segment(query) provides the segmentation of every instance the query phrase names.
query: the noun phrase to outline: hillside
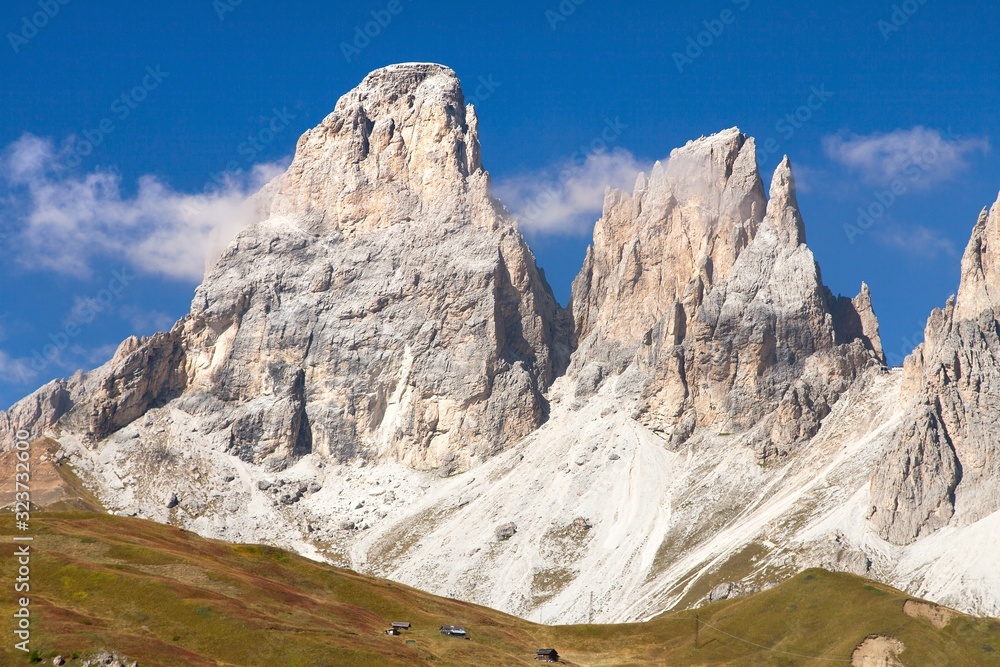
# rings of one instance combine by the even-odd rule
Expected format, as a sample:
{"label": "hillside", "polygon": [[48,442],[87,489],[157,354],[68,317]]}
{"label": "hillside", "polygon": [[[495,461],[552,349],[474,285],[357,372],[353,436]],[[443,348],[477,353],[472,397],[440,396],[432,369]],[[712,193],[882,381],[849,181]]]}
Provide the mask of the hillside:
{"label": "hillside", "polygon": [[[55,655],[84,657],[101,649],[115,650],[147,667],[183,665],[283,665],[529,665],[537,648],[555,646],[570,665],[812,665],[819,659],[847,664],[858,646],[872,635],[890,637],[903,645],[898,664],[907,665],[1000,665],[1000,621],[976,619],[911,600],[899,591],[847,574],[810,570],[764,592],[666,616],[642,624],[542,626],[498,612],[321,564],[272,547],[227,544],[159,523],[92,512],[42,512],[33,517],[32,606],[35,655],[49,663]],[[464,625],[470,641],[444,637],[436,631],[443,624]],[[386,636],[382,630],[396,620],[412,622],[414,629],[400,637]],[[0,650],[3,664],[30,664],[6,641]],[[14,559],[4,558],[0,567],[5,581],[14,578]],[[13,612],[11,596],[4,596],[0,611],[8,620]],[[699,649],[694,648],[695,613],[699,618]],[[3,521],[4,540],[11,539],[12,521]],[[942,627],[936,627],[929,617],[953,619]]]}

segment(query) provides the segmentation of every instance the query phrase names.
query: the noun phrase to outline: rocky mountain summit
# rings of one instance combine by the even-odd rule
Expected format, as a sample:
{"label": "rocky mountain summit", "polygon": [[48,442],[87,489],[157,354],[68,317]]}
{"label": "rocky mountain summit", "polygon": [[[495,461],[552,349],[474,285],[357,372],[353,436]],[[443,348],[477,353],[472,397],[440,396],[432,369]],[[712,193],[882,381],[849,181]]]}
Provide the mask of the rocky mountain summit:
{"label": "rocky mountain summit", "polygon": [[111,363],[93,373],[78,401],[68,401],[61,385],[32,400],[42,408],[16,408],[17,422],[37,433],[66,413],[66,424],[96,440],[105,438],[166,402],[201,421],[201,430],[217,447],[249,463],[276,470],[312,451],[333,462],[359,457],[397,460],[414,467],[468,466],[471,459],[488,457],[533,431],[546,418],[545,390],[567,362],[570,340],[561,330],[566,320],[511,217],[491,195],[489,177],[481,166],[475,109],[466,107],[455,72],[437,65],[400,65],[377,71],[339,101],[333,113],[300,139],[290,170],[257,196],[262,221],[239,234],[196,292],[190,313],[168,333],[123,342]]}
{"label": "rocky mountain summit", "polygon": [[374,71],[298,142],[290,169],[253,197],[260,219],[237,235],[195,293],[190,312],[168,332],[126,340],[102,368],[49,384],[0,415],[4,447],[19,428],[46,439],[56,465],[70,465],[110,511],[182,525],[209,537],[292,546],[302,553],[527,617],[545,609],[545,621],[636,620],[724,592],[753,591],[813,565],[864,574],[967,611],[1000,614],[1000,566],[984,555],[1000,534],[1000,498],[997,494],[997,331],[999,203],[981,217],[966,254],[958,297],[929,319],[926,341],[899,370],[886,369],[871,294],[864,284],[855,298],[832,295],[807,244],[790,160],[780,163],[765,191],[753,140],[734,129],[690,142],[638,178],[632,193],[610,190],[568,307],[560,308],[509,212],[493,197],[478,138],[478,119],[453,70],[433,64],[402,64]]}
{"label": "rocky mountain summit", "polygon": [[754,141],[733,129],[674,151],[665,164],[655,164],[649,177],[640,176],[633,194],[616,191],[609,193],[583,268],[574,284],[572,306],[580,348],[572,362],[579,378],[578,394],[587,395],[604,375],[618,375],[631,367],[641,375],[643,399],[638,419],[678,447],[700,426],[725,431],[754,429],[753,443],[761,462],[786,454],[815,434],[831,406],[865,368],[885,364],[867,286],[856,299],[835,298],[821,282],[819,269],[807,245],[788,158],[777,167],[766,199],[758,169]]}

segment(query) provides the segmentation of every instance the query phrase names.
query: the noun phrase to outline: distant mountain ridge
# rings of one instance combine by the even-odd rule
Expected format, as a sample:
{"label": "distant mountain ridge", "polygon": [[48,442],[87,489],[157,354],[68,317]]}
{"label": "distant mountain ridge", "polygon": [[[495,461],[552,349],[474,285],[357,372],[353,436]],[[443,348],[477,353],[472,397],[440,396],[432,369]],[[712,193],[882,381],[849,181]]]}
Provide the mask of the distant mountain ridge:
{"label": "distant mountain ridge", "polygon": [[808,246],[789,159],[781,161],[765,194],[753,140],[734,128],[690,142],[638,178],[633,192],[610,191],[567,308],[559,307],[512,215],[492,195],[478,140],[478,116],[465,101],[456,73],[441,65],[409,63],[376,70],[299,140],[291,167],[254,197],[260,220],[237,235],[195,294],[190,312],[166,333],[126,340],[102,368],[47,385],[0,415],[4,448],[19,428],[58,441],[56,457],[70,464],[105,506],[117,512],[168,522],[231,541],[265,542],[527,617],[543,607],[551,620],[635,620],[699,601],[720,583],[733,592],[755,590],[814,564],[870,576],[964,611],[1000,615],[1000,566],[985,556],[1000,536],[997,439],[1000,267],[992,249],[1000,230],[1000,201],[980,218],[966,254],[958,297],[930,318],[926,341],[898,372],[887,369],[868,286],[853,298],[832,295]]}

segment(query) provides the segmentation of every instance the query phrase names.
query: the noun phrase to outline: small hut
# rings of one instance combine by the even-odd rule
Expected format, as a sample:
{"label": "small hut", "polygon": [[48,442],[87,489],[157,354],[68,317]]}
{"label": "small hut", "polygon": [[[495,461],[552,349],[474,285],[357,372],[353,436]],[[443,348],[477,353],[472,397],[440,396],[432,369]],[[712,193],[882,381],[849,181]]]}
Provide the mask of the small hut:
{"label": "small hut", "polygon": [[544,648],[536,650],[536,660],[542,662],[556,663],[559,662],[559,656],[557,651],[553,648]]}
{"label": "small hut", "polygon": [[411,622],[392,622],[391,625],[394,629],[401,630],[411,630]]}
{"label": "small hut", "polygon": [[443,635],[464,638],[467,636],[466,630],[460,626],[446,625],[441,627],[439,632]]}

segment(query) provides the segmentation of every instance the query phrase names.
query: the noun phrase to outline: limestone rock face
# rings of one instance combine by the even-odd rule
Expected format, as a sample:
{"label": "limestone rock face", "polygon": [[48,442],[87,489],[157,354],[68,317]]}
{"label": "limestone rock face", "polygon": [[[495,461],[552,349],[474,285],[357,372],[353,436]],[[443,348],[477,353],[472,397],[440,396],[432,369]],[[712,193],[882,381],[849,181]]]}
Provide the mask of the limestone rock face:
{"label": "limestone rock face", "polygon": [[870,289],[866,283],[862,283],[861,292],[852,299],[840,296],[835,303],[832,310],[834,316],[835,332],[837,342],[842,343],[857,339],[861,340],[867,348],[873,352],[877,360],[884,364],[886,360],[880,337],[878,321],[873,310]]}
{"label": "limestone rock face", "polygon": [[637,370],[644,379],[639,419],[677,445],[686,440],[697,427],[715,426],[720,430],[758,429],[753,443],[760,460],[788,453],[815,433],[830,407],[863,369],[885,362],[867,286],[856,299],[835,299],[821,281],[819,270],[807,245],[788,158],[776,170],[767,200],[757,166],[754,142],[734,129],[693,142],[673,152],[666,164],[656,163],[649,178],[640,175],[633,194],[610,191],[582,271],[574,282],[572,306],[579,346],[570,372],[580,378],[579,395],[596,391],[595,378]]}
{"label": "limestone rock face", "polygon": [[996,484],[1000,455],[1000,332],[997,319],[1000,314],[1000,257],[996,252],[1000,239],[1000,200],[988,211],[982,211],[962,260],[962,275],[957,297],[951,298],[944,309],[932,312],[925,331],[925,341],[905,360],[901,399],[907,411],[903,426],[896,432],[872,479],[870,521],[881,536],[897,544],[908,544],[952,521],[966,526],[1000,509],[1000,491]]}
{"label": "limestone rock face", "polygon": [[488,175],[483,171],[475,108],[466,105],[457,75],[445,66],[426,64],[402,64],[384,68],[369,74],[357,88],[344,95],[319,126],[305,133],[298,141],[296,155],[285,177],[266,188],[265,217],[291,216],[296,225],[312,233],[358,234],[410,222],[436,227],[471,222],[481,228],[497,230],[510,222],[494,210],[498,204],[488,196]]}
{"label": "limestone rock face", "polygon": [[102,438],[144,415],[150,408],[159,406],[182,391],[186,382],[183,341],[176,332],[161,333],[142,339],[132,336],[121,344],[112,359],[105,367],[105,371],[94,378],[93,386],[88,388],[87,394],[74,408],[73,421],[96,439]]}
{"label": "limestone rock face", "polygon": [[[337,461],[357,456],[396,460],[418,467],[438,466],[447,457],[455,468],[466,467],[472,458],[490,456],[535,429],[547,415],[545,389],[567,364],[571,329],[509,214],[491,195],[490,177],[482,168],[475,110],[466,106],[456,73],[440,65],[404,64],[377,70],[338,102],[333,113],[300,139],[291,168],[256,196],[262,219],[238,235],[196,292],[190,313],[169,333],[124,342],[113,360],[87,378],[88,390],[66,418],[98,441],[164,403],[198,419],[220,448],[252,463],[279,469],[308,451]],[[54,408],[35,420],[46,425],[59,418]],[[37,400],[46,405],[57,399],[46,395]]]}
{"label": "limestone rock face", "polygon": [[254,461],[313,450],[336,460],[362,455],[388,457],[415,466],[439,466],[448,455],[488,457],[538,427],[547,412],[543,393],[569,353],[556,342],[561,313],[527,246],[503,207],[491,196],[489,175],[482,169],[474,108],[466,107],[456,75],[442,66],[411,64],[377,70],[339,101],[334,112],[300,139],[291,168],[260,195],[267,219],[239,235],[198,291],[184,333],[188,346],[190,388],[180,403],[193,413],[229,415],[212,428],[229,429],[231,450]]}
{"label": "limestone rock face", "polygon": [[14,442],[18,431],[27,431],[30,439],[37,438],[47,429],[54,425],[73,405],[73,390],[79,383],[79,375],[69,380],[55,380],[45,385],[17,403],[8,410],[0,413],[0,445],[6,446]]}

